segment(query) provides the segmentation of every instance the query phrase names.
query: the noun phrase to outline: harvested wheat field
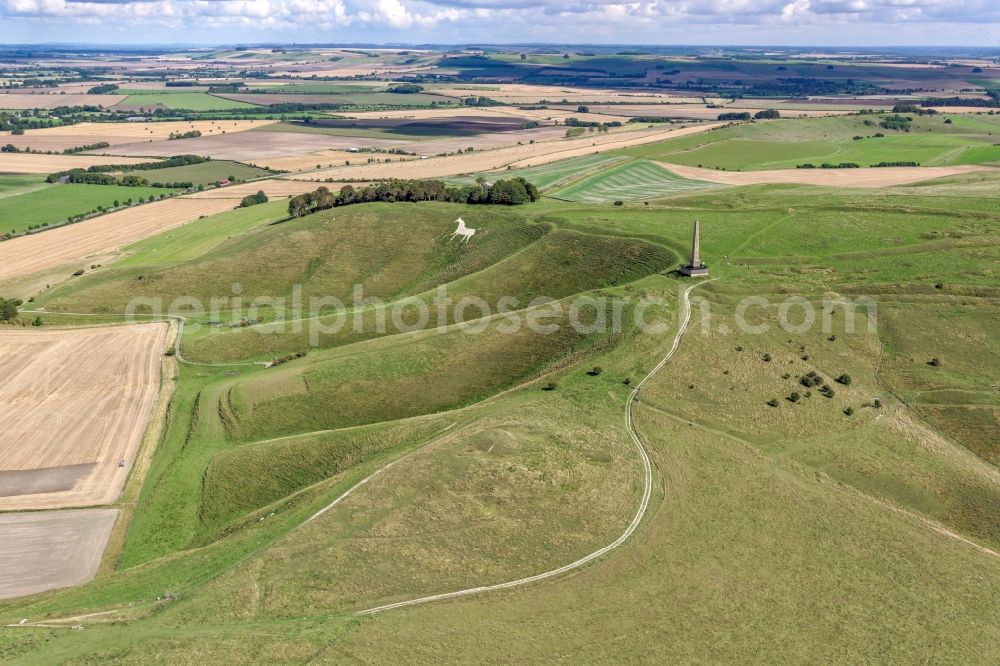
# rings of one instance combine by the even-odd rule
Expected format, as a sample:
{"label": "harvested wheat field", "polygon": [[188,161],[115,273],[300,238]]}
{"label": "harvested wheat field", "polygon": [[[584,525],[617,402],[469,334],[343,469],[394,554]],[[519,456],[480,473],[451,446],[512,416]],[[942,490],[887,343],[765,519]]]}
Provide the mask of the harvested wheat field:
{"label": "harvested wheat field", "polygon": [[137,156],[146,155],[166,156],[181,153],[202,155],[221,160],[232,160],[255,164],[262,167],[271,166],[269,160],[276,157],[298,156],[323,150],[344,150],[350,148],[383,147],[405,147],[412,142],[396,139],[380,139],[291,131],[255,131],[249,132],[218,134],[176,141],[166,140],[118,146],[114,148],[116,154]]}
{"label": "harvested wheat field", "polygon": [[[266,120],[226,120],[210,121],[133,122],[119,123],[85,123],[25,131],[24,135],[12,135],[8,132],[0,132],[0,143],[9,143],[21,148],[29,147],[41,151],[61,151],[65,149],[104,142],[114,146],[152,141],[167,140],[171,134],[198,130],[205,136],[237,133],[275,122]],[[171,155],[189,152],[186,147],[187,140],[171,141]],[[110,149],[101,149],[93,152],[107,153]],[[136,155],[156,154],[137,151]]]}
{"label": "harvested wheat field", "polygon": [[991,167],[969,165],[934,167],[899,167],[832,169],[783,169],[760,171],[745,171],[739,172],[715,170],[660,162],[663,167],[685,178],[734,185],[785,183],[840,187],[874,188],[908,184],[948,176],[986,170]]}
{"label": "harvested wheat field", "polygon": [[534,166],[573,157],[629,147],[704,131],[720,126],[721,122],[680,128],[630,131],[514,146],[476,153],[397,162],[336,167],[299,175],[288,175],[286,179],[321,180],[329,178],[374,180],[388,178],[436,178],[501,169],[509,165],[519,167]]}
{"label": "harvested wheat field", "polygon": [[316,188],[300,181],[272,179],[265,180],[255,181],[220,188],[212,189],[188,195],[184,199],[198,200],[211,199],[231,201],[233,208],[244,197],[262,190],[271,199],[298,195]]}
{"label": "harvested wheat field", "polygon": [[18,153],[0,153],[0,173],[15,174],[47,174],[77,168],[87,168],[94,165],[117,164],[132,164],[152,161],[147,158],[118,157],[93,155],[57,155]]}
{"label": "harvested wheat field", "polygon": [[111,503],[121,492],[160,388],[160,363],[168,326],[163,323],[79,329],[30,330],[20,329],[0,330],[0,366],[4,367],[5,379],[0,388],[0,420],[6,425],[0,435],[0,510],[16,510],[72,507]]}
{"label": "harvested wheat field", "polygon": [[[365,162],[370,157],[385,157],[381,155],[361,154],[344,150],[321,150],[303,155],[280,157],[272,157],[267,159],[267,165],[272,169],[287,171],[295,171],[313,170],[318,167],[330,167],[344,165],[347,161],[356,164]],[[393,162],[404,157],[402,156],[392,155]]]}
{"label": "harvested wheat field", "polygon": [[67,274],[97,260],[105,260],[123,246],[171,228],[182,225],[199,218],[232,209],[238,202],[238,198],[214,199],[173,198],[122,210],[28,236],[19,237],[0,243],[0,282],[23,277],[66,266]]}
{"label": "harvested wheat field", "polygon": [[69,511],[21,513],[0,515],[0,581],[0,599],[7,599],[80,584],[92,580],[98,568],[118,514],[118,509],[85,509]]}
{"label": "harvested wheat field", "polygon": [[39,108],[49,109],[61,106],[97,106],[110,107],[124,100],[126,95],[66,94],[40,94],[4,93],[0,96],[0,108],[16,110]]}

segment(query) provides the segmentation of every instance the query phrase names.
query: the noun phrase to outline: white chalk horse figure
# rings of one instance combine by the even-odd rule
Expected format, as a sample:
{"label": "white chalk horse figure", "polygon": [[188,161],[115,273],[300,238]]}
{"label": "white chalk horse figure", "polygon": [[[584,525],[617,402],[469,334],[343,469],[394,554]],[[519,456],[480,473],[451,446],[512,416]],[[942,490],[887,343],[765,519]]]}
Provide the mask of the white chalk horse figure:
{"label": "white chalk horse figure", "polygon": [[468,242],[472,236],[476,234],[476,229],[474,229],[467,227],[465,222],[461,217],[456,220],[458,226],[455,232],[449,237],[449,241],[453,239],[457,236],[462,236],[462,242]]}

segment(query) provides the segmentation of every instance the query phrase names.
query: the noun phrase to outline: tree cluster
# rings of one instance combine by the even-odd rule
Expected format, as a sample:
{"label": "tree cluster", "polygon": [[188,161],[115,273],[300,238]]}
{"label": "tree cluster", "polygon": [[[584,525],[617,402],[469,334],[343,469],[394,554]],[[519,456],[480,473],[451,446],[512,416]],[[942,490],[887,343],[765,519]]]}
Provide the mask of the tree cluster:
{"label": "tree cluster", "polygon": [[23,301],[19,299],[10,299],[10,300],[0,297],[0,321],[5,322],[9,322],[17,318],[19,311],[19,307],[22,305]]}
{"label": "tree cluster", "polygon": [[449,187],[441,180],[412,180],[394,179],[381,181],[359,188],[346,184],[336,195],[324,186],[314,191],[293,197],[289,201],[288,211],[290,216],[299,217],[320,210],[360,203],[389,202],[445,201],[455,203],[509,205],[517,205],[539,200],[540,196],[538,189],[522,177],[497,181],[491,185],[484,183],[469,186]]}
{"label": "tree cluster", "polygon": [[269,200],[266,194],[262,190],[258,190],[258,192],[254,194],[245,196],[242,200],[239,207],[247,207],[267,203]]}

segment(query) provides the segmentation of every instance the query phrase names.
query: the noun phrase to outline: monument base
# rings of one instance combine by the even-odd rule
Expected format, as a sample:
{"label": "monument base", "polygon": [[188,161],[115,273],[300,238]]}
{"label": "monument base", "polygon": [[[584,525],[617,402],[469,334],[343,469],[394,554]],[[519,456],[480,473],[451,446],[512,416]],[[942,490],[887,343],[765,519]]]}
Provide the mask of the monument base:
{"label": "monument base", "polygon": [[680,274],[691,277],[707,276],[709,271],[706,265],[703,264],[698,266],[686,265],[680,268]]}

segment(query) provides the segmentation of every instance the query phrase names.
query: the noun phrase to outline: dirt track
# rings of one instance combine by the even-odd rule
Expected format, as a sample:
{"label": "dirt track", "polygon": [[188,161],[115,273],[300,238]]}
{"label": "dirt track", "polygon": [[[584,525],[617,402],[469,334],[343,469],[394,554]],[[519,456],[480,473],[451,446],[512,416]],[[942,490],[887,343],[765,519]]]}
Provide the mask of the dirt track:
{"label": "dirt track", "polygon": [[990,168],[974,165],[935,167],[901,167],[834,169],[788,169],[734,172],[700,168],[660,162],[662,166],[682,177],[731,185],[786,183],[841,187],[873,188],[907,184],[947,176],[986,170]]}
{"label": "dirt track", "polygon": [[4,368],[4,380],[0,386],[0,468],[0,511],[85,506],[113,502],[122,489],[160,387],[160,364],[167,328],[165,323],[81,329],[0,328],[0,367]]}
{"label": "dirt track", "polygon": [[99,565],[118,513],[117,509],[85,509],[85,510],[38,512],[0,515],[0,592],[0,599],[12,598],[84,583],[93,578]]}

